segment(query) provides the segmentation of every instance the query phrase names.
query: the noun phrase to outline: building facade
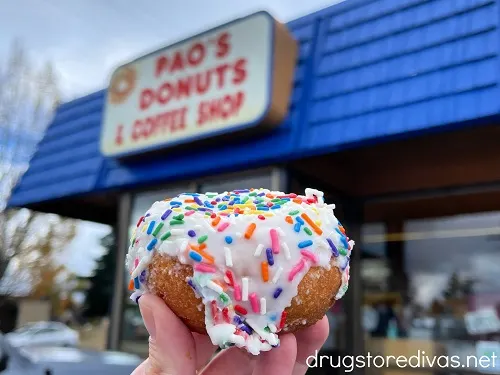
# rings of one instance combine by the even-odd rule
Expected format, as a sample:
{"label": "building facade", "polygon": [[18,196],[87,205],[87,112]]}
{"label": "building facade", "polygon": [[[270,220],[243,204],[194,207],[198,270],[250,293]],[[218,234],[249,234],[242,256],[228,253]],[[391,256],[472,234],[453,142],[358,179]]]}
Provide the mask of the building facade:
{"label": "building facade", "polygon": [[124,264],[129,229],[153,201],[185,191],[220,191],[252,187],[299,192],[310,186],[324,191],[327,200],[337,203],[336,212],[357,244],[353,257],[350,292],[329,311],[331,334],[323,351],[361,354],[367,351],[391,355],[415,355],[422,349],[429,355],[460,355],[460,370],[482,371],[476,363],[465,363],[467,355],[490,352],[500,336],[498,313],[500,302],[498,267],[500,259],[500,130],[498,123],[500,113],[499,6],[498,0],[348,0],[286,24],[298,45],[293,83],[287,115],[279,125],[265,132],[232,140],[222,137],[209,144],[152,154],[133,161],[105,155],[99,149],[107,93],[106,89],[60,106],[27,171],[10,200],[10,207],[25,207],[113,225],[119,235],[117,262],[122,268],[116,277],[109,347],[138,352],[145,349],[146,335],[138,321],[137,308],[128,302]]}

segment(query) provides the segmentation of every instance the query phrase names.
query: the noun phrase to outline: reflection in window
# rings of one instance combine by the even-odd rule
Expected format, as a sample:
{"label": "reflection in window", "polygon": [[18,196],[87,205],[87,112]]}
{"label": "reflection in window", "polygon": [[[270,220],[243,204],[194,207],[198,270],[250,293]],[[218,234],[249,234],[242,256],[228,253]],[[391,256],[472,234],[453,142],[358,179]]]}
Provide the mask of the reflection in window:
{"label": "reflection in window", "polygon": [[418,345],[429,345],[430,350],[444,352],[449,355],[475,355],[480,340],[493,342],[500,340],[500,280],[498,271],[500,262],[500,213],[482,213],[435,219],[414,220],[397,223],[381,223],[365,225],[363,229],[362,274],[364,293],[364,310],[363,322],[368,339],[368,349],[372,340],[420,340]]}
{"label": "reflection in window", "polygon": [[500,262],[500,214],[469,215],[460,217],[429,221],[418,221],[408,222],[405,226],[405,232],[428,234],[420,239],[406,242],[405,261],[407,268],[410,264],[414,284],[418,289],[415,301],[421,305],[428,306],[434,301],[443,297],[443,293],[448,293],[448,298],[466,298],[471,307],[476,308],[491,304],[493,298],[496,303],[500,303],[500,278],[498,278],[498,266]]}

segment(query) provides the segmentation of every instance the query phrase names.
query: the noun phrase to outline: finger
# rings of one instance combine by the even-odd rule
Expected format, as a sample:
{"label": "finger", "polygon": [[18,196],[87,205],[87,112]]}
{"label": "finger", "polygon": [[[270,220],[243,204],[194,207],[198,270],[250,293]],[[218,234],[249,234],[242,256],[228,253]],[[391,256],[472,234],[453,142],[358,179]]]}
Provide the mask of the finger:
{"label": "finger", "polygon": [[147,366],[145,366],[145,375],[154,375],[166,373],[192,375],[196,374],[196,351],[194,339],[190,331],[182,322],[167,306],[160,298],[149,294],[140,297],[139,304],[140,310],[146,327],[150,335],[149,344],[149,360]]}
{"label": "finger", "polygon": [[147,359],[141,363],[132,373],[131,375],[145,375],[147,366],[148,366],[148,359]]}
{"label": "finger", "polygon": [[198,370],[202,368],[207,364],[214,354],[217,347],[213,345],[209,337],[209,336],[196,333],[192,333],[195,342],[196,350],[196,367]]}
{"label": "finger", "polygon": [[293,375],[302,375],[306,374],[308,367],[306,361],[308,356],[315,354],[316,350],[318,350],[322,347],[329,335],[329,326],[328,319],[325,315],[322,320],[311,326],[300,331],[295,334],[297,342],[297,355],[295,367],[293,371]]}
{"label": "finger", "polygon": [[225,349],[218,353],[201,373],[201,375],[216,375],[234,373],[238,375],[248,375],[252,374],[255,363],[257,360],[257,356],[250,355],[245,349],[241,349],[236,347],[230,347],[232,348]]}
{"label": "finger", "polygon": [[295,364],[297,352],[297,344],[295,336],[292,334],[286,334],[280,337],[280,346],[272,349],[267,352],[261,352],[257,360],[253,373],[254,375],[267,374],[280,374],[287,375],[292,373]]}

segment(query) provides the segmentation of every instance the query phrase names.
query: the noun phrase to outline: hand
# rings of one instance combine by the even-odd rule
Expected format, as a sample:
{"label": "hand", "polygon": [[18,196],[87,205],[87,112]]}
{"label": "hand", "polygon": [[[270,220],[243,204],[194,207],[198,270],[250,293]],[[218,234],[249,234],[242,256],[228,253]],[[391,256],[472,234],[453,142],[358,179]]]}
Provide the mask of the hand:
{"label": "hand", "polygon": [[149,344],[149,357],[131,375],[196,375],[235,374],[239,375],[264,374],[297,375],[304,375],[307,370],[306,360],[309,355],[314,355],[315,351],[320,349],[328,337],[329,327],[326,316],[319,322],[294,334],[286,334],[280,335],[280,346],[268,352],[263,352],[256,356],[247,353],[245,349],[234,347],[223,350],[212,358],[216,348],[211,342],[208,336],[192,333],[182,322],[165,304],[160,298],[148,294],[140,297],[139,304],[145,325],[150,335]]}

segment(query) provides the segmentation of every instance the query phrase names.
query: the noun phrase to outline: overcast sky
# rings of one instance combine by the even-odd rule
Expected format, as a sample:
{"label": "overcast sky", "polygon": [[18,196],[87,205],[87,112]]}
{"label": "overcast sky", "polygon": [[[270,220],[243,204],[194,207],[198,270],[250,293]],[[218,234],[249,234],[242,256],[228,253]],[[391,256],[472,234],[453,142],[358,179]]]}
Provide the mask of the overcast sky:
{"label": "overcast sky", "polygon": [[[60,86],[65,99],[75,98],[104,88],[113,69],[126,61],[232,19],[261,10],[268,10],[279,20],[288,21],[338,2],[334,0],[256,0],[250,1],[220,0],[196,0],[174,1],[150,0],[137,1],[131,0],[0,0],[0,62],[5,60],[11,42],[17,38],[23,43],[33,63],[40,65],[50,60],[58,73]],[[99,246],[99,238],[109,232],[109,227],[84,222],[80,227],[76,238],[67,251],[65,262],[70,270],[83,275],[89,274],[95,265],[94,261],[102,252]]]}
{"label": "overcast sky", "polygon": [[65,94],[70,97],[80,96],[104,87],[110,74],[115,67],[130,59],[240,16],[264,9],[269,11],[280,20],[288,21],[338,2],[334,0],[260,0],[246,1],[224,0],[196,0],[174,1],[148,0],[141,1],[127,0],[18,0],[14,1],[0,0],[0,58],[6,54],[10,41],[14,38],[21,38],[30,54],[39,62],[49,60],[53,62],[60,76],[60,84]]}

